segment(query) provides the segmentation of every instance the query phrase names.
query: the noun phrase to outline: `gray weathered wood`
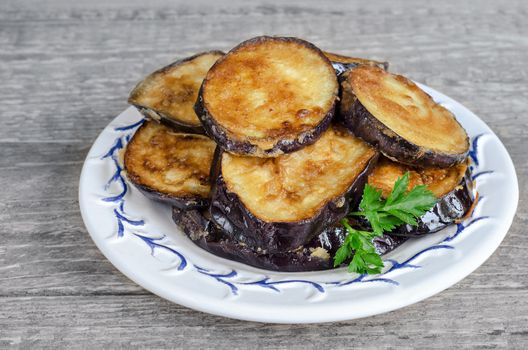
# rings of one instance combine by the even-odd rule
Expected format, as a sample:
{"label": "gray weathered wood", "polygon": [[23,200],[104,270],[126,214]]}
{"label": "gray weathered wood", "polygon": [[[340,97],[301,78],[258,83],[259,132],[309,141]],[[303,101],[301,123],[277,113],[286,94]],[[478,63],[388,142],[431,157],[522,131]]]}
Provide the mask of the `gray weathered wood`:
{"label": "gray weathered wood", "polygon": [[[526,348],[528,344],[528,242],[528,203],[524,195],[528,190],[528,122],[525,115],[528,97],[528,5],[525,1],[433,2],[414,1],[349,2],[330,5],[322,1],[250,2],[239,0],[224,3],[201,0],[189,2],[141,1],[27,1],[3,0],[0,5],[0,198],[0,348],[69,347],[279,348],[366,347],[407,348],[448,348],[471,347]],[[114,116],[126,107],[126,95],[140,77],[176,58],[207,49],[228,49],[240,41],[259,34],[280,34],[304,37],[324,49],[391,61],[391,69],[423,82],[461,101],[490,125],[507,146],[517,168],[521,197],[515,221],[506,239],[494,255],[472,275],[443,293],[405,309],[361,320],[323,325],[260,325],[211,316],[168,303],[124,278],[100,253],[89,238],[79,213],[77,198],[78,179],[84,158],[95,137]]]}

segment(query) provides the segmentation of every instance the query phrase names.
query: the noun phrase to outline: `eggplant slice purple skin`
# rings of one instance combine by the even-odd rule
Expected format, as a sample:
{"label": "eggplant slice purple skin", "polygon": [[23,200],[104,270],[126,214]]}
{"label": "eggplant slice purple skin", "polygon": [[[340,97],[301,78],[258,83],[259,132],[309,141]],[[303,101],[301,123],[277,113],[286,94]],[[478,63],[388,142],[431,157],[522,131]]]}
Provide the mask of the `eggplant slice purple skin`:
{"label": "eggplant slice purple skin", "polygon": [[131,93],[128,102],[136,108],[145,118],[158,121],[171,128],[175,131],[184,133],[205,134],[205,132],[200,122],[194,125],[185,122],[176,116],[172,116],[152,108],[137,101],[136,92],[141,85],[147,79],[157,74],[162,74],[169,71],[174,68],[192,61],[195,59],[205,55],[216,55],[220,57],[226,54],[224,52],[217,50],[212,50],[210,51],[202,52],[176,61],[152,73],[143,80],[137,84]]}
{"label": "eggplant slice purple skin", "polygon": [[327,227],[336,223],[342,218],[346,216],[350,209],[356,207],[360,202],[363,189],[368,180],[368,176],[377,162],[378,154],[372,157],[364,169],[358,176],[343,196],[345,200],[343,204],[338,205],[333,201],[329,202],[312,218],[294,222],[265,222],[251,213],[241,201],[238,195],[229,191],[221,173],[221,159],[223,151],[215,152],[211,179],[215,181],[212,188],[211,204],[209,209],[212,220],[229,235],[253,249],[260,249],[266,252],[275,253],[293,250],[308,242],[323,231]]}
{"label": "eggplant slice purple skin", "polygon": [[183,210],[200,209],[206,208],[210,202],[209,198],[203,198],[195,196],[183,197],[174,198],[170,195],[160,192],[148,187],[131,181],[135,188],[139,190],[143,195],[151,200],[166,204]]}
{"label": "eggplant slice purple skin", "polygon": [[[392,160],[413,166],[421,167],[425,167],[429,166],[447,168],[463,162],[466,159],[469,152],[469,140],[466,134],[467,151],[459,153],[449,153],[438,151],[433,151],[427,148],[415,144],[402,137],[389,128],[369,112],[354,94],[350,85],[347,81],[347,74],[342,75],[340,81],[341,86],[340,93],[340,103],[338,107],[337,120],[350,130],[354,135],[360,138],[377,149],[384,155]],[[458,122],[456,122],[460,128],[462,128]]]}
{"label": "eggplant slice purple skin", "polygon": [[[294,251],[271,254],[256,251],[244,244],[237,242],[235,238],[225,232],[207,217],[209,213],[196,210],[185,211],[173,207],[172,217],[174,221],[191,240],[195,244],[206,251],[222,258],[235,261],[266,270],[285,272],[296,272],[326,270],[334,268],[333,263],[333,256],[346,237],[346,231],[342,226],[338,225],[326,228],[319,236],[314,238],[307,244]],[[408,238],[385,235],[372,240],[378,254],[386,254],[402,244]],[[324,248],[322,255],[313,253]]]}
{"label": "eggplant slice purple skin", "polygon": [[155,120],[161,123],[177,132],[187,133],[192,134],[200,134],[205,135],[205,131],[201,125],[197,126],[189,125],[179,121],[175,120],[167,115],[149,108],[144,107],[139,105],[134,105],[139,112],[146,118],[150,120]]}
{"label": "eggplant slice purple skin", "polygon": [[362,104],[356,99],[351,106],[346,107],[342,104],[340,113],[343,124],[357,136],[373,146],[377,149],[381,150],[384,155],[391,159],[399,161],[407,164],[421,166],[428,166],[432,165],[442,167],[449,167],[462,162],[467,158],[467,153],[458,155],[446,154],[438,152],[424,151],[422,147],[409,142],[393,132],[377,119],[370,114]]}

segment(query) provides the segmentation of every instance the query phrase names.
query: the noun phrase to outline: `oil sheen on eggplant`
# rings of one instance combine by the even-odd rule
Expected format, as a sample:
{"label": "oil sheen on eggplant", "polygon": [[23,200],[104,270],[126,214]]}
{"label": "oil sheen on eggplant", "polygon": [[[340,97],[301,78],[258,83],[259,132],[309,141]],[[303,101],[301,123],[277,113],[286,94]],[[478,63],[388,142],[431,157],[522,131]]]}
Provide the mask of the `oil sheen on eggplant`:
{"label": "oil sheen on eggplant", "polygon": [[238,235],[236,239],[252,248],[274,253],[289,251],[304,245],[330,225],[334,224],[342,218],[359,202],[364,185],[377,159],[378,153],[369,146],[353,136],[342,127],[334,126],[325,132],[317,142],[298,151],[275,158],[259,158],[238,156],[218,151],[213,162],[212,177],[215,181],[212,191],[210,212],[213,219],[223,230]]}
{"label": "oil sheen on eggplant", "polygon": [[[244,244],[237,241],[234,236],[224,231],[208,218],[208,211],[190,210],[185,211],[174,207],[172,215],[174,221],[191,240],[201,248],[213,254],[226,259],[240,262],[252,266],[268,270],[287,272],[295,272],[325,270],[333,268],[333,256],[346,237],[346,231],[340,224],[326,228],[322,233],[303,246],[293,251],[272,254],[254,250]],[[379,255],[384,254],[394,249],[403,243],[407,238],[395,236],[385,235],[381,237],[377,237],[372,241]]]}
{"label": "oil sheen on eggplant", "polygon": [[[473,193],[473,186],[467,162],[462,163],[449,168],[414,168],[394,162],[386,158],[382,157],[369,177],[368,183],[373,186],[382,190],[383,198],[389,194],[395,181],[406,172],[410,173],[409,189],[417,185],[426,185],[439,199],[434,207],[417,220],[419,226],[403,225],[391,231],[391,235],[414,237],[436,232],[452,224],[457,220],[463,218],[471,208],[474,200]],[[368,225],[364,221],[362,225]]]}
{"label": "oil sheen on eggplant", "polygon": [[340,117],[346,127],[356,135],[375,147],[386,156],[401,163],[417,166],[449,167],[462,162],[466,159],[469,149],[469,140],[467,134],[451,112],[436,102],[413,82],[402,76],[389,73],[377,67],[363,65],[344,73],[341,85]]}
{"label": "oil sheen on eggplant", "polygon": [[200,208],[205,207],[209,204],[210,184],[210,169],[215,147],[215,143],[204,135],[177,133],[170,128],[155,121],[147,121],[138,129],[127,146],[124,157],[124,169],[129,180],[146,196],[152,199],[182,208]]}
{"label": "oil sheen on eggplant", "polygon": [[378,61],[362,58],[345,56],[325,51],[324,54],[331,62],[333,66],[337,76],[340,77],[345,71],[356,68],[360,65],[366,65],[375,66],[388,71],[389,63],[385,62]]}
{"label": "oil sheen on eggplant", "polygon": [[208,51],[186,58],[177,61],[152,73],[139,83],[131,92],[128,102],[133,105],[147,118],[157,120],[180,132],[204,134],[204,130],[194,110],[194,104],[197,98],[199,89],[208,70],[224,53],[220,51]]}
{"label": "oil sheen on eggplant", "polygon": [[207,134],[212,138],[225,150],[231,153],[259,157],[274,157],[297,150],[316,141],[329,126],[334,113],[339,87],[334,70],[330,62],[319,49],[310,43],[297,38],[261,36],[251,39],[240,44],[215,63],[203,81],[195,108],[196,113],[200,119]]}

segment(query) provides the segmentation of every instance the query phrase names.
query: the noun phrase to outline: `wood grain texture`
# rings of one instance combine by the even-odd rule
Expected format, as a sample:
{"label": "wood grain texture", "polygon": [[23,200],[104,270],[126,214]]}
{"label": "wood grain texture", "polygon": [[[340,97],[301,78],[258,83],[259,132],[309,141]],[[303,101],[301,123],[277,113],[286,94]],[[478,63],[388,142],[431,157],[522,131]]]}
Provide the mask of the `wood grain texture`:
{"label": "wood grain texture", "polygon": [[[0,5],[0,189],[0,348],[145,348],[350,348],[459,348],[463,347],[527,349],[528,345],[528,262],[524,254],[528,248],[528,202],[524,194],[528,192],[528,120],[525,116],[528,97],[528,4],[524,1],[427,2],[419,1],[341,2],[331,5],[317,1],[270,2],[262,0],[247,2],[240,0],[225,2],[194,0],[190,2],[80,0],[23,1],[3,0]],[[155,297],[121,275],[99,252],[84,229],[77,202],[78,179],[83,161],[93,140],[109,121],[126,107],[127,94],[142,76],[177,58],[207,49],[228,49],[244,39],[261,34],[299,35],[326,50],[391,61],[391,70],[425,83],[465,104],[491,126],[508,148],[517,168],[521,197],[514,223],[503,244],[481,268],[453,287],[425,301],[391,313],[361,320],[321,325],[265,325],[231,320],[196,312]]]}

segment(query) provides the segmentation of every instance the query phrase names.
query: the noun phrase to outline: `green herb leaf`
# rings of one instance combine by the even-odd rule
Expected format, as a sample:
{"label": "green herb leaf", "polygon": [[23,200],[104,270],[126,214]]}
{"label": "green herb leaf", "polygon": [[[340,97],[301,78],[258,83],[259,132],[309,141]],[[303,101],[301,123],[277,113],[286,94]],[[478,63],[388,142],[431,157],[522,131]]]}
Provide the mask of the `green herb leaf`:
{"label": "green herb leaf", "polygon": [[406,223],[410,225],[414,226],[418,225],[414,217],[410,214],[402,211],[396,210],[390,210],[389,209],[388,214],[399,219],[402,223]]}
{"label": "green herb leaf", "polygon": [[377,211],[365,211],[365,216],[367,219],[371,224],[373,231],[376,235],[382,235],[383,231],[383,226],[380,222],[380,220],[379,215]]}
{"label": "green herb leaf", "polygon": [[382,191],[368,184],[364,188],[362,199],[359,205],[360,211],[348,213],[352,216],[363,216],[368,220],[372,228],[372,232],[357,230],[350,225],[347,219],[343,219],[341,223],[348,232],[344,243],[337,251],[334,257],[334,266],[339,266],[352,256],[348,267],[348,271],[363,274],[376,274],[381,273],[383,266],[383,261],[376,251],[372,241],[374,237],[383,235],[384,232],[389,232],[402,224],[417,225],[416,219],[422,216],[436,204],[437,198],[423,185],[416,186],[407,192],[410,175],[407,171],[402,177],[397,179],[392,190],[386,200],[382,199]]}
{"label": "green herb leaf", "polygon": [[379,218],[379,223],[383,230],[384,231],[389,232],[391,231],[398,226],[402,225],[404,222],[400,219],[397,217],[390,214],[384,213],[380,213],[378,214]]}
{"label": "green herb leaf", "polygon": [[362,199],[359,205],[359,208],[365,211],[370,210],[376,210],[382,207],[384,203],[381,199],[382,191],[377,189],[367,183],[364,188]]}
{"label": "green herb leaf", "polygon": [[334,258],[334,267],[336,267],[340,265],[350,256],[351,252],[351,250],[348,244],[343,244],[336,252]]}
{"label": "green herb leaf", "polygon": [[347,219],[343,219],[341,222],[347,231],[347,235],[344,243],[337,251],[334,257],[334,266],[338,266],[345,262],[348,258],[352,257],[348,267],[348,271],[362,274],[371,273],[380,273],[383,267],[383,262],[375,250],[372,240],[376,235],[375,233],[366,231],[356,230],[350,225]]}
{"label": "green herb leaf", "polygon": [[401,195],[398,199],[389,204],[387,203],[383,206],[382,210],[387,212],[397,210],[403,212],[409,213],[415,217],[419,217],[432,208],[437,200],[431,191],[427,190],[426,186],[420,185],[415,187],[410,191],[405,194]]}
{"label": "green herb leaf", "polygon": [[385,205],[389,205],[400,199],[405,193],[407,190],[409,184],[410,178],[410,174],[411,173],[407,172],[400,178],[398,178],[394,185],[393,189],[389,195],[385,203]]}

